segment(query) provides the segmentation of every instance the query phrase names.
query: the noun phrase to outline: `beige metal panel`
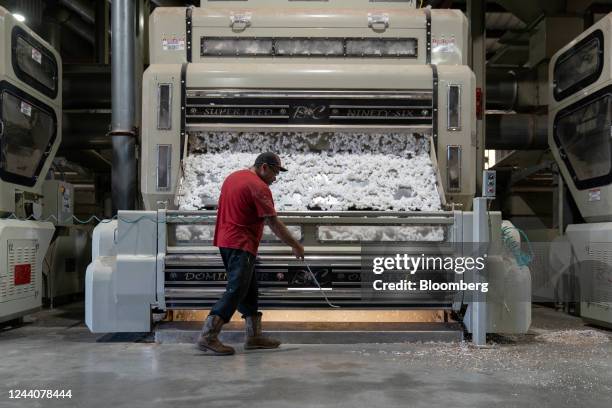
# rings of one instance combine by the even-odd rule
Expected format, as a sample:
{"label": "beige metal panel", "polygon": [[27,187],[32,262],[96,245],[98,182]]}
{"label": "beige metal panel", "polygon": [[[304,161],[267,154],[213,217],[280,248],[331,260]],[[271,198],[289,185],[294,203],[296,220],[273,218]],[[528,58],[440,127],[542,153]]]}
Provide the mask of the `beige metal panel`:
{"label": "beige metal panel", "polygon": [[387,9],[390,7],[403,10],[416,8],[417,0],[389,0],[383,1],[361,0],[322,0],[318,1],[306,0],[250,0],[239,3],[235,0],[202,0],[200,3],[200,8],[223,8],[232,7],[236,9],[247,9],[253,7],[281,7],[293,10],[302,9],[308,9],[323,10],[332,8],[335,9],[354,9],[358,8],[375,9]]}
{"label": "beige metal panel", "polygon": [[[471,209],[472,201],[476,191],[476,138],[475,85],[476,81],[473,72],[466,66],[438,66],[439,78],[438,142],[437,157],[438,165],[446,196],[446,200],[449,204],[454,203],[462,204],[465,210]],[[457,192],[449,192],[447,177],[448,166],[447,155],[448,146],[461,146],[461,190]],[[457,131],[448,130],[448,91],[450,85],[461,85],[461,129]]]}
{"label": "beige metal panel", "polygon": [[[46,104],[54,108],[61,107],[62,101],[62,62],[60,54],[49,44],[28,27],[24,24],[19,22],[13,18],[12,14],[0,6],[0,31],[2,38],[0,49],[0,54],[3,58],[0,64],[0,76],[9,78],[14,83],[18,82],[20,89],[29,94],[34,96]],[[15,73],[12,66],[12,56],[11,37],[14,26],[19,26],[24,30],[32,37],[44,46],[46,51],[52,54],[57,62],[58,68],[58,89],[57,96],[53,99],[48,97],[20,80]]]}
{"label": "beige metal panel", "polygon": [[[1,7],[0,8],[0,32],[3,38],[10,38],[11,28],[15,21],[7,10]],[[11,68],[9,66],[11,61],[10,56],[11,51],[10,43],[5,45],[6,41],[0,41],[0,55],[4,61],[0,65],[0,76],[6,76],[6,70]]]}
{"label": "beige metal panel", "polygon": [[[418,90],[431,92],[433,88],[433,73],[429,66],[366,65],[358,64],[322,64],[304,65],[286,62],[281,63],[239,64],[227,60],[223,62],[212,62],[208,64],[190,64],[187,68],[187,88],[195,89],[271,90],[311,90],[366,91],[372,93],[387,91]],[[180,170],[179,156],[180,146],[180,64],[159,64],[150,66],[145,73],[143,83],[143,132],[141,170],[141,189],[147,210],[166,206],[172,208]],[[466,66],[439,67],[439,102],[438,121],[439,125],[437,157],[443,190],[447,191],[447,162],[446,157],[448,145],[461,146],[461,188],[458,192],[446,195],[447,201],[464,204],[464,208],[470,208],[470,201],[475,192],[475,81],[473,73]],[[172,126],[170,130],[157,130],[157,92],[160,83],[173,83]],[[168,191],[158,191],[156,187],[157,167],[157,148],[158,144],[171,144],[172,150],[171,185]],[[448,89],[450,85],[459,85],[461,89],[461,130],[448,130]],[[430,133],[430,129],[423,129],[422,133]]]}
{"label": "beige metal panel", "polygon": [[553,94],[553,87],[551,83],[549,95],[550,102],[549,117],[549,130],[548,139],[551,151],[557,163],[582,216],[589,222],[597,222],[612,221],[612,209],[609,205],[612,201],[612,185],[583,190],[577,189],[570,173],[562,158],[554,140],[554,119],[561,110],[576,103],[603,88],[612,85],[612,53],[609,45],[612,40],[612,14],[609,14],[559,51],[552,59],[549,70],[550,80],[553,81],[554,66],[561,55],[595,30],[602,30],[604,34],[604,64],[602,74],[596,82],[559,102],[555,101]]}
{"label": "beige metal panel", "polygon": [[[141,174],[141,190],[146,209],[171,208],[179,179],[180,165],[181,83],[181,64],[157,64],[149,67],[145,72],[143,77],[142,122]],[[172,84],[171,111],[171,129],[158,130],[158,100],[159,84]],[[160,191],[157,187],[158,157],[158,145],[171,145],[170,189]]]}
{"label": "beige metal panel", "polygon": [[[158,7],[154,9],[149,18],[149,55],[151,64],[179,63],[186,62],[186,12],[184,7]],[[200,55],[198,50],[197,55]]]}
{"label": "beige metal panel", "polygon": [[[334,2],[322,3],[324,2],[315,3],[318,7],[289,7],[291,2],[283,2],[273,6],[259,6],[246,2],[241,4],[228,2],[222,6],[210,6],[210,2],[205,7],[193,9],[193,27],[229,27],[233,22],[236,27],[236,21],[239,17],[249,21],[244,31],[248,31],[252,28],[267,27],[322,28],[366,28],[371,31],[377,30],[382,31],[383,23],[379,28],[376,24],[372,28],[368,27],[370,21],[379,17],[388,21],[388,28],[415,28],[424,29],[425,21],[425,11],[399,7],[394,3],[387,3],[386,7],[379,3],[377,7],[337,7]],[[319,7],[323,4],[327,7]]]}
{"label": "beige metal panel", "polygon": [[[40,193],[45,177],[61,143],[62,116],[61,112],[62,100],[62,60],[58,52],[54,49],[43,39],[25,25],[14,19],[13,15],[4,8],[0,7],[0,81],[6,81],[39,100],[54,110],[57,119],[56,138],[49,155],[41,171],[40,176],[34,186],[30,187],[18,185],[0,180],[0,211],[14,212],[15,208],[15,190],[27,192]],[[18,26],[46,48],[44,49],[52,54],[57,62],[58,88],[57,96],[52,99],[21,80],[17,76],[12,65],[12,51],[11,38],[14,26]]]}
{"label": "beige metal panel", "polygon": [[351,64],[311,63],[305,64],[298,61],[290,62],[283,61],[279,62],[259,61],[250,65],[243,60],[227,59],[222,62],[212,61],[206,64],[189,64],[187,71],[187,83],[189,88],[251,88],[260,89],[264,88],[275,89],[361,89],[382,90],[425,89],[432,90],[432,69],[426,66],[419,66],[365,65],[356,60]]}
{"label": "beige metal panel", "polygon": [[585,97],[602,88],[603,84],[612,80],[612,49],[609,45],[612,40],[612,13],[610,13],[579,36],[556,53],[551,60],[549,67],[549,75],[550,81],[554,81],[554,69],[560,56],[596,30],[601,30],[604,35],[604,66],[601,75],[597,81],[584,89],[569,97],[561,101],[556,101],[553,94],[554,88],[554,83],[549,88],[549,107],[550,117],[554,116],[553,114]]}
{"label": "beige metal panel", "polygon": [[552,130],[549,133],[549,143],[551,147],[551,151],[557,163],[564,178],[567,182],[568,188],[577,205],[582,216],[588,222],[599,222],[612,221],[612,209],[610,205],[612,202],[612,186],[610,185],[583,190],[578,190],[572,179],[572,177],[567,167],[561,158],[558,150],[552,138]]}
{"label": "beige metal panel", "polygon": [[468,65],[468,45],[469,37],[467,17],[459,10],[441,9],[439,10],[432,10],[432,63],[439,65]]}
{"label": "beige metal panel", "polygon": [[[348,8],[346,2],[312,3],[273,2],[276,7],[270,7],[267,2],[222,2],[206,3],[205,7],[192,9],[192,62],[198,62],[204,59],[200,55],[201,37],[264,37],[395,38],[416,38],[418,42],[418,59],[406,58],[399,60],[405,64],[424,64],[426,55],[426,10],[403,7],[397,3],[363,3]],[[161,7],[155,9],[150,18],[150,49],[151,63],[178,63],[186,61],[186,8]],[[437,64],[467,64],[467,20],[459,10],[431,10],[432,22],[432,61]]]}

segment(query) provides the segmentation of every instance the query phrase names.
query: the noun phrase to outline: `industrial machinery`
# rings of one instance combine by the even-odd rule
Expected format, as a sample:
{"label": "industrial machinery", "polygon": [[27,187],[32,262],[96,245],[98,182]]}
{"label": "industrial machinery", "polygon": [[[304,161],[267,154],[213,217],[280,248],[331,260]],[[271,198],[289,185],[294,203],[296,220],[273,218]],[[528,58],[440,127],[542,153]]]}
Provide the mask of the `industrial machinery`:
{"label": "industrial machinery", "polygon": [[[59,54],[25,25],[19,22],[6,10],[0,7],[0,52],[2,59],[0,66],[0,211],[6,216],[0,220],[0,323],[22,318],[26,314],[39,308],[42,300],[42,276],[43,260],[54,232],[53,223],[34,221],[42,215],[41,196],[44,179],[61,141],[61,62]],[[30,220],[7,219],[8,215]]]}
{"label": "industrial machinery", "polygon": [[459,312],[470,331],[478,325],[480,332],[525,332],[530,324],[530,301],[511,302],[502,287],[529,293],[529,271],[506,261],[501,255],[489,257],[488,268],[502,290],[479,303],[457,292],[441,298],[432,293],[387,298],[364,295],[363,247],[382,242],[417,256],[451,254],[460,258],[471,251],[461,243],[483,242],[486,249],[501,254],[501,218],[498,212],[488,212],[482,198],[471,212],[475,191],[475,78],[467,65],[468,33],[466,16],[455,10],[415,9],[414,2],[382,2],[333,0],[326,2],[292,2],[272,0],[203,1],[200,8],[156,8],[150,19],[150,65],[143,77],[141,191],[146,211],[118,213],[118,219],[98,226],[94,232],[92,261],[86,276],[86,323],[92,332],[150,331],[152,309],[208,309],[223,291],[226,278],[218,251],[211,243],[220,181],[233,170],[250,165],[256,153],[271,149],[280,154],[289,169],[272,187],[280,217],[305,245],[307,257],[322,288],[316,288],[302,264],[268,232],[259,250],[258,277],[263,308],[302,309],[326,307],[321,291],[338,306],[357,309],[433,309]]}
{"label": "industrial machinery", "polygon": [[73,184],[62,180],[48,179],[43,183],[42,212],[42,219],[53,222],[55,226],[55,233],[45,257],[43,272],[45,278],[44,295],[44,302],[52,308],[59,303],[66,302],[83,296],[84,291],[85,271],[91,260],[91,233],[92,227],[75,222],[74,213],[75,190]]}
{"label": "industrial machinery", "polygon": [[564,266],[592,265],[586,269],[580,267],[575,273],[580,274],[581,314],[585,319],[602,324],[612,325],[612,269],[609,264],[612,251],[612,141],[610,136],[612,131],[612,54],[609,45],[612,40],[612,14],[608,14],[560,51],[551,60],[550,77],[554,83],[551,87],[549,118],[549,144],[572,196],[582,216],[587,223],[567,226],[566,237],[571,245],[573,258]]}

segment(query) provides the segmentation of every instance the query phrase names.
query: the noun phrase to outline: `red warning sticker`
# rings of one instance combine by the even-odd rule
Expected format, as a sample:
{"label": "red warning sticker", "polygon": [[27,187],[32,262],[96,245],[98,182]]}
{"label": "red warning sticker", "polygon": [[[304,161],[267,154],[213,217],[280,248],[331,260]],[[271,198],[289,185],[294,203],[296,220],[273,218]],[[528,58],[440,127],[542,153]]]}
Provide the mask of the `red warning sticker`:
{"label": "red warning sticker", "polygon": [[31,264],[23,264],[21,265],[15,265],[14,272],[14,283],[17,287],[17,285],[31,284]]}

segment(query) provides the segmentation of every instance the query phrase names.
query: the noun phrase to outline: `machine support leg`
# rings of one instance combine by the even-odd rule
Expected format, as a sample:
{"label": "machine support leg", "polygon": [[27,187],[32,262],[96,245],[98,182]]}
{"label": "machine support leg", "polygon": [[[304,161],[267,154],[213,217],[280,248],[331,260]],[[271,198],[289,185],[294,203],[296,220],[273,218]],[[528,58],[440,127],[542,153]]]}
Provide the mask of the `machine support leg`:
{"label": "machine support leg", "polygon": [[476,77],[476,87],[481,90],[481,102],[482,110],[478,116],[476,124],[477,132],[476,173],[476,192],[482,191],[482,186],[483,182],[482,175],[484,170],[486,138],[486,64],[486,0],[467,0],[466,7],[470,30],[470,65]]}
{"label": "machine support leg", "polygon": [[[473,240],[475,248],[474,256],[484,256],[490,239],[489,234],[489,227],[487,205],[488,199],[480,197],[473,200]],[[472,341],[477,346],[482,346],[486,345],[487,316],[486,294],[480,291],[475,291],[473,295],[472,304]],[[485,282],[485,277],[486,269],[481,271],[473,270],[474,283]]]}

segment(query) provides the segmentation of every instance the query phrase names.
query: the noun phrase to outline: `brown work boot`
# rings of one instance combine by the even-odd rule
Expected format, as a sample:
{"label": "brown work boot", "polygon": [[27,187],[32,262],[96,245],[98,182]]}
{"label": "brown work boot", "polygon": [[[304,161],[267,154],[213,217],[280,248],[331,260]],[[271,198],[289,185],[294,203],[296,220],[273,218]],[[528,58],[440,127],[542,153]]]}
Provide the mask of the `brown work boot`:
{"label": "brown work boot", "polygon": [[212,352],[213,355],[231,355],[235,353],[235,351],[232,347],[224,345],[218,338],[218,335],[222,327],[225,323],[221,317],[216,315],[209,315],[206,319],[201,333],[196,346],[201,350],[207,352]]}
{"label": "brown work boot", "polygon": [[261,326],[262,313],[258,312],[256,315],[243,317],[245,318],[246,333],[245,350],[256,349],[270,349],[277,348],[281,345],[280,341],[262,335],[262,324]]}

